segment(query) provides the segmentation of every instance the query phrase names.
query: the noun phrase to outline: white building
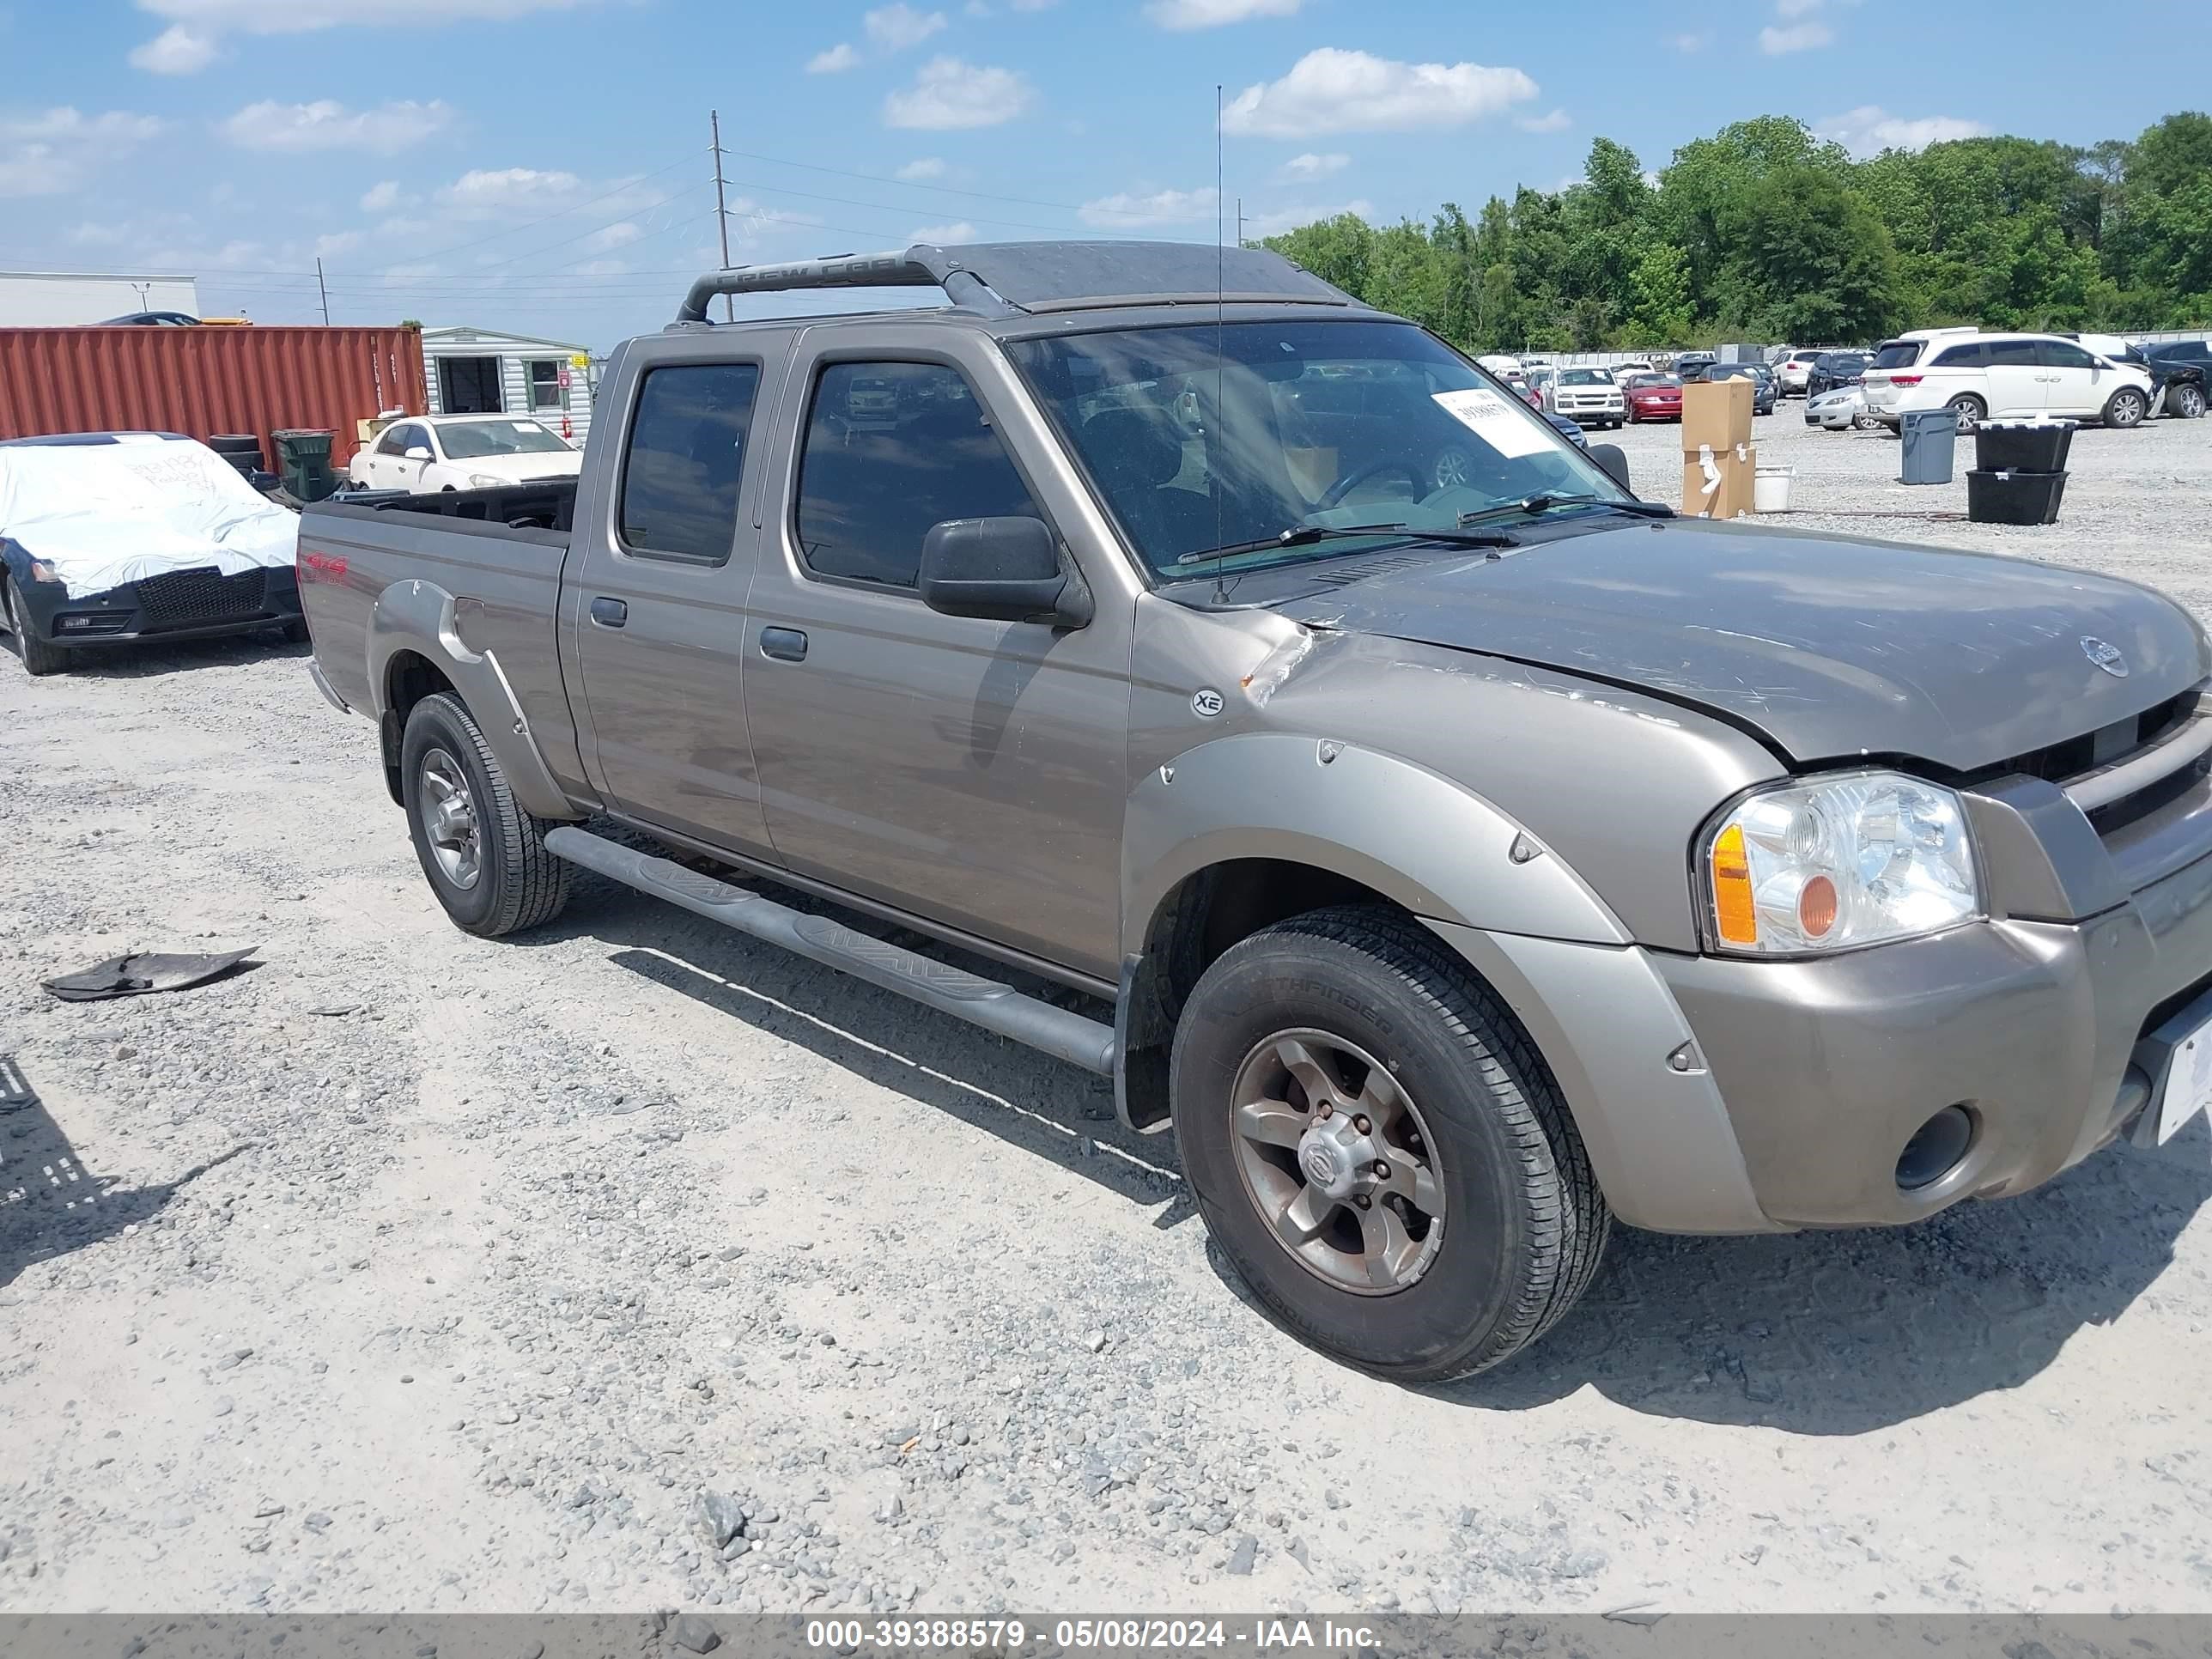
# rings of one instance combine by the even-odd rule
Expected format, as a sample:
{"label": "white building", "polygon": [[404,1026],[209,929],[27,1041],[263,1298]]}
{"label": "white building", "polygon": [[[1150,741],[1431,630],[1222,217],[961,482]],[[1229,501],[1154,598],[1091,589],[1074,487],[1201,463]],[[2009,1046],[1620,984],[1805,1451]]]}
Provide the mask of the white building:
{"label": "white building", "polygon": [[580,444],[589,428],[592,398],[592,372],[587,350],[578,345],[471,327],[443,326],[422,330],[425,376],[429,414],[468,413],[534,414],[558,431],[565,416],[568,435]]}
{"label": "white building", "polygon": [[190,276],[55,272],[0,271],[0,326],[82,325],[143,311],[171,311],[199,317],[195,277]]}

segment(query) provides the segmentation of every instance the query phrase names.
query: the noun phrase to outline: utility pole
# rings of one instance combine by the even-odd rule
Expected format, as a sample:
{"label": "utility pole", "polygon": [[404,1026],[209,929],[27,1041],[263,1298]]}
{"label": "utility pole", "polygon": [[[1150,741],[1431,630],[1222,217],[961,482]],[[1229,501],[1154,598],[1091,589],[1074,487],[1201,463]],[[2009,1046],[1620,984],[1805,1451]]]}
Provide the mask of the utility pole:
{"label": "utility pole", "polygon": [[[710,124],[714,167],[714,179],[717,194],[717,215],[722,269],[727,270],[730,267],[728,234],[722,161],[723,151],[719,141],[719,113],[710,110]],[[726,320],[734,322],[734,296],[725,294]]]}
{"label": "utility pole", "polygon": [[1243,228],[1246,216],[1243,214],[1241,197],[1236,199],[1237,239],[1237,246],[1241,248],[1245,245]]}
{"label": "utility pole", "polygon": [[322,259],[318,256],[316,262],[319,292],[320,298],[323,324],[326,326],[330,325],[330,315],[326,286],[325,282]]}

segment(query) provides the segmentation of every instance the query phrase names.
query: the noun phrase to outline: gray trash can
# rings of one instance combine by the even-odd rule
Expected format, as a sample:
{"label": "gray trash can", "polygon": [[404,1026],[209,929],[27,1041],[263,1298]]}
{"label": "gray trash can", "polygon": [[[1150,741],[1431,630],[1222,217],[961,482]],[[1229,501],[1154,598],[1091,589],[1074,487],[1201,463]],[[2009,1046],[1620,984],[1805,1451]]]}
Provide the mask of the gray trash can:
{"label": "gray trash can", "polygon": [[1942,409],[1905,412],[1900,418],[1902,451],[1899,482],[1905,484],[1948,484],[1953,481],[1955,442],[1958,430],[1957,416],[1950,408]]}

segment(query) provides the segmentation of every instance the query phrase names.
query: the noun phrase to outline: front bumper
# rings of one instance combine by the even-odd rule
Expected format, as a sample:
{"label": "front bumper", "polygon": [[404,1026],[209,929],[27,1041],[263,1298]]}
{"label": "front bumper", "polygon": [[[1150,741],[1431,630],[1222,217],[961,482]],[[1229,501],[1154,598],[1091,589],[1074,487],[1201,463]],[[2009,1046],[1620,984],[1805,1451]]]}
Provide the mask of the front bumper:
{"label": "front bumper", "polygon": [[[1628,1224],[1685,1233],[1912,1223],[1966,1198],[2016,1195],[2045,1182],[2121,1135],[2146,1105],[2155,1110],[2166,1036],[2212,1004],[2212,781],[2204,782],[2102,850],[2083,819],[2066,860],[2094,876],[2073,886],[2087,917],[2045,921],[2015,913],[1920,939],[1804,961],[1759,961],[1537,939],[1435,925],[1521,1015],[1566,1096],[1610,1203]],[[1898,1159],[1920,1126],[1953,1105],[1971,1117],[1973,1134],[1960,1160],[1929,1185],[1900,1187]],[[2122,860],[2155,878],[2129,893]]]}
{"label": "front bumper", "polygon": [[71,599],[57,583],[23,584],[28,625],[42,638],[67,647],[162,641],[232,635],[298,623],[303,618],[295,568],[277,565],[223,577],[210,567],[169,573]]}

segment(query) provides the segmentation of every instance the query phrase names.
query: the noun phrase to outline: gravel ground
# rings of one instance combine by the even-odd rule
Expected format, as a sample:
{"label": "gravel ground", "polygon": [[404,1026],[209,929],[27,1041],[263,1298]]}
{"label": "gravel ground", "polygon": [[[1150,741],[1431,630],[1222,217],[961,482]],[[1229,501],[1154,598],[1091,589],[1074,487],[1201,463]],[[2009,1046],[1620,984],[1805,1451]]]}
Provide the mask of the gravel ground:
{"label": "gravel ground", "polygon": [[[1489,1376],[1417,1393],[1351,1374],[1287,1340],[1250,1309],[1208,1251],[1163,1141],[1121,1137],[1105,1089],[1082,1074],[617,889],[586,881],[562,921],[529,939],[485,944],[443,921],[382,790],[369,726],[321,703],[295,649],[239,642],[180,647],[37,684],[0,659],[0,1607],[9,1610],[493,1610],[753,1607],[1609,1610],[2204,1609],[2212,1606],[2212,1142],[2201,1122],[2158,1153],[2113,1150],[2028,1198],[1958,1209],[1920,1229],[1715,1242],[1620,1234],[1595,1290],[1544,1345]],[[1798,467],[1796,525],[2067,559],[2158,582],[2206,612],[2197,507],[2212,477],[2212,422],[2081,436],[2062,525],[2002,532],[1955,522],[1964,489],[1899,489],[1892,442],[1805,431],[1794,403],[1759,423],[1762,459]],[[126,950],[250,945],[262,966],[181,994],[65,1006],[37,980]],[[1647,494],[1674,498],[1676,433],[1624,434]]]}

